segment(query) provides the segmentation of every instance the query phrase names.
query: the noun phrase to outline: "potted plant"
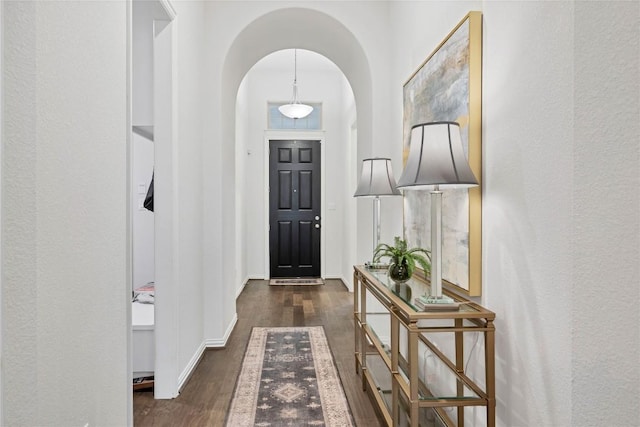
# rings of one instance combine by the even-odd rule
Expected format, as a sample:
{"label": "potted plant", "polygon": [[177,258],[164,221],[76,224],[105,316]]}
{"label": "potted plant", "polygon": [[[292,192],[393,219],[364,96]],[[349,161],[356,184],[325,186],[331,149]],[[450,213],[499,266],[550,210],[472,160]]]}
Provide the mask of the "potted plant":
{"label": "potted plant", "polygon": [[413,274],[418,264],[423,270],[426,275],[430,273],[431,267],[431,261],[430,252],[424,248],[416,247],[409,249],[406,241],[396,236],[394,239],[394,246],[383,243],[378,245],[374,253],[373,262],[379,262],[382,257],[388,257],[390,261],[388,272],[390,278],[397,283],[405,283]]}

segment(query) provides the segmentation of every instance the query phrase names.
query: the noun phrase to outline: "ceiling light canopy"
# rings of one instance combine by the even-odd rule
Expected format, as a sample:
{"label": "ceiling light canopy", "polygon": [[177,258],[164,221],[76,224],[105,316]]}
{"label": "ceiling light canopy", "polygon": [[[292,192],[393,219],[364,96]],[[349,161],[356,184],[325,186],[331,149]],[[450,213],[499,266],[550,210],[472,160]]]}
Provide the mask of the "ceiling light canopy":
{"label": "ceiling light canopy", "polygon": [[281,113],[287,117],[294,119],[304,118],[310,114],[313,110],[312,106],[300,103],[297,98],[298,93],[297,86],[297,51],[298,50],[294,49],[294,71],[293,90],[293,94],[292,101],[288,104],[283,105],[278,108]]}

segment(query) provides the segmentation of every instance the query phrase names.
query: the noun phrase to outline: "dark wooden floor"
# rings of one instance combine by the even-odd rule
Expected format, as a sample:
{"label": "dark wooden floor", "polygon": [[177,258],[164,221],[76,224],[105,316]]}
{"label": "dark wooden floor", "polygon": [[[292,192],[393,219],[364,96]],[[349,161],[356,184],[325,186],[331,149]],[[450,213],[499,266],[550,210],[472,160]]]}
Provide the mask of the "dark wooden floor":
{"label": "dark wooden floor", "polygon": [[331,349],[357,426],[366,427],[382,426],[367,394],[362,390],[360,377],[355,374],[352,296],[340,280],[327,280],[324,286],[269,286],[266,281],[250,281],[237,300],[238,322],[225,348],[206,351],[194,373],[177,398],[172,400],[153,400],[153,392],[134,392],[134,423],[136,427],[145,426],[223,426],[252,326],[323,326]]}

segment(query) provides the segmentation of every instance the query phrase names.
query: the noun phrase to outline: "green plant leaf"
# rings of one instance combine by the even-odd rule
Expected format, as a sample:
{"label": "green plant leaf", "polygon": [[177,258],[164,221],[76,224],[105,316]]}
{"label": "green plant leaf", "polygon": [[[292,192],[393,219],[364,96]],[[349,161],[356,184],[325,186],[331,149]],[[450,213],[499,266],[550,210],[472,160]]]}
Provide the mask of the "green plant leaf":
{"label": "green plant leaf", "polygon": [[414,272],[417,264],[421,267],[425,274],[429,274],[431,270],[431,252],[423,248],[417,247],[409,249],[406,241],[397,236],[394,239],[394,246],[384,243],[379,244],[374,251],[374,262],[378,262],[383,258],[389,258],[391,263],[401,265],[405,264],[410,277]]}

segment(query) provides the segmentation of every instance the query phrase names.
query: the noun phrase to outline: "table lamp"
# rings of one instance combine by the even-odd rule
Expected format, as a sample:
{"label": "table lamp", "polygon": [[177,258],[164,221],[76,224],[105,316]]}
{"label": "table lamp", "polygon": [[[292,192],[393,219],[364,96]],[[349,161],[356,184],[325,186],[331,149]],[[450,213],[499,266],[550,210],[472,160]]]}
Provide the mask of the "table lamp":
{"label": "table lamp", "polygon": [[398,181],[398,188],[403,190],[430,190],[431,206],[431,294],[427,299],[427,304],[452,303],[452,299],[442,295],[442,189],[461,188],[467,188],[479,185],[469,165],[462,146],[459,123],[453,122],[432,122],[413,126],[411,130],[409,154],[405,167]]}
{"label": "table lamp", "polygon": [[[361,176],[354,197],[374,197],[373,210],[373,238],[374,244],[373,249],[374,253],[379,244],[380,236],[380,196],[399,196],[401,194],[396,185],[392,170],[391,160],[388,158],[375,158],[363,159]],[[370,267],[381,267],[373,261],[367,264]]]}

